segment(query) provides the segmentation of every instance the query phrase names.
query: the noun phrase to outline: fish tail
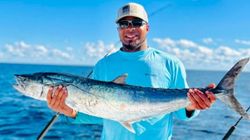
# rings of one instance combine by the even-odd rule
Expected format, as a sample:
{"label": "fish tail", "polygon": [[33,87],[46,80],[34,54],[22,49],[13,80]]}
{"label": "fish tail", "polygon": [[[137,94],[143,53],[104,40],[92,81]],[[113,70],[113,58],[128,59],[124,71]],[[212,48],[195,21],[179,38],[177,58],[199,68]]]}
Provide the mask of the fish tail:
{"label": "fish tail", "polygon": [[250,116],[242,106],[239,101],[238,101],[234,95],[234,91],[235,81],[236,78],[242,70],[249,60],[249,58],[245,58],[237,62],[225,75],[214,90],[215,91],[214,93],[221,91],[222,91],[221,94],[217,94],[217,98],[230,107],[238,113],[244,118],[250,120]]}

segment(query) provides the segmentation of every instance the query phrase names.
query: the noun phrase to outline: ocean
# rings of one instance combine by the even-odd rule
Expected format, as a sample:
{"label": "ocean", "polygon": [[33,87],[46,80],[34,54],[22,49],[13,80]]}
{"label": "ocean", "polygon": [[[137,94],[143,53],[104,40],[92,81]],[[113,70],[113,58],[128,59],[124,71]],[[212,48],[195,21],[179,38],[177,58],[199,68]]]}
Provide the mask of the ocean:
{"label": "ocean", "polygon": [[[75,74],[85,76],[92,70],[92,67],[80,66],[64,66],[42,65],[20,64],[0,64],[0,106],[1,110],[0,115],[0,139],[21,140],[37,139],[37,137],[55,113],[47,107],[47,103],[29,98],[22,95],[12,88],[12,84],[14,83],[14,74],[30,73],[37,72],[59,72]],[[220,140],[232,125],[241,117],[221,102],[219,100],[209,109],[201,112],[199,116],[190,121],[182,121],[175,119],[174,123],[173,140],[195,140],[199,139],[208,140]],[[54,139],[63,139],[67,140],[72,139],[80,139],[93,140],[100,139],[102,129],[102,125],[84,124],[71,124],[66,122],[60,117],[51,128],[44,138],[45,140]],[[201,71],[187,70],[187,79],[190,87],[205,87],[210,83],[218,83],[225,73],[222,71]],[[236,96],[244,107],[247,108],[250,104],[250,85],[249,87],[250,79],[250,73],[244,72],[237,78],[235,92]],[[230,138],[233,140],[246,140],[250,139],[250,121],[242,120],[238,125],[236,129]]]}

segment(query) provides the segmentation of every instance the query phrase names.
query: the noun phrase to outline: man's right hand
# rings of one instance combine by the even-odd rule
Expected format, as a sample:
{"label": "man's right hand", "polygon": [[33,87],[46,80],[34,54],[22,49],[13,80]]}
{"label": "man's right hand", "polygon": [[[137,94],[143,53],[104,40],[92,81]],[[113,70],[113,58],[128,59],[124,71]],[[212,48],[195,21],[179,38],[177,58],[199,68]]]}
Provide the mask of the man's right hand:
{"label": "man's right hand", "polygon": [[53,111],[58,112],[67,116],[74,118],[76,117],[77,112],[71,108],[67,105],[65,103],[66,98],[68,95],[67,88],[60,85],[61,86],[55,87],[50,87],[48,91],[47,98],[48,107],[52,109]]}

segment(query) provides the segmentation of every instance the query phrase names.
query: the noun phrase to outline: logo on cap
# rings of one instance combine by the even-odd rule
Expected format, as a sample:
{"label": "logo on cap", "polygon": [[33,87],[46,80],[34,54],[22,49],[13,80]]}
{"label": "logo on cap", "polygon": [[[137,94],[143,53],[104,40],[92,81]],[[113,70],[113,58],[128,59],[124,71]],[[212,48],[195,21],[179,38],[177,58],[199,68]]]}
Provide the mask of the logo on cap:
{"label": "logo on cap", "polygon": [[129,13],[130,9],[131,8],[127,5],[128,6],[124,6],[122,9],[122,12],[125,14]]}

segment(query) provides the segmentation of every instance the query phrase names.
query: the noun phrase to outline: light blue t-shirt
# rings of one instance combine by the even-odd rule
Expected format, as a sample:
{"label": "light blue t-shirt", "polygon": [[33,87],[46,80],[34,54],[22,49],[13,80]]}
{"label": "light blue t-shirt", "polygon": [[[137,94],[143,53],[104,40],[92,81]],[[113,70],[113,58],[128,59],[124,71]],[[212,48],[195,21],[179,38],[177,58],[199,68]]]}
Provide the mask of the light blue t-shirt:
{"label": "light blue t-shirt", "polygon": [[[147,48],[146,50],[135,52],[124,52],[120,50],[100,60],[96,65],[93,72],[93,79],[105,81],[111,81],[121,75],[127,73],[128,75],[126,82],[127,84],[147,87],[162,88],[187,88],[186,75],[185,69],[183,65],[180,60],[175,57],[161,51],[151,48]],[[189,120],[198,115],[199,111],[195,111],[190,119],[187,117],[185,107],[175,112],[168,114],[156,116],[137,122],[133,123],[132,125],[136,133],[132,133],[125,128],[118,122],[106,119],[95,117],[82,113],[78,113],[75,119],[67,119],[74,123],[84,123],[99,124],[103,124],[103,130],[101,138],[103,140],[162,140],[171,139],[173,126],[173,117],[176,117],[182,120]]]}

